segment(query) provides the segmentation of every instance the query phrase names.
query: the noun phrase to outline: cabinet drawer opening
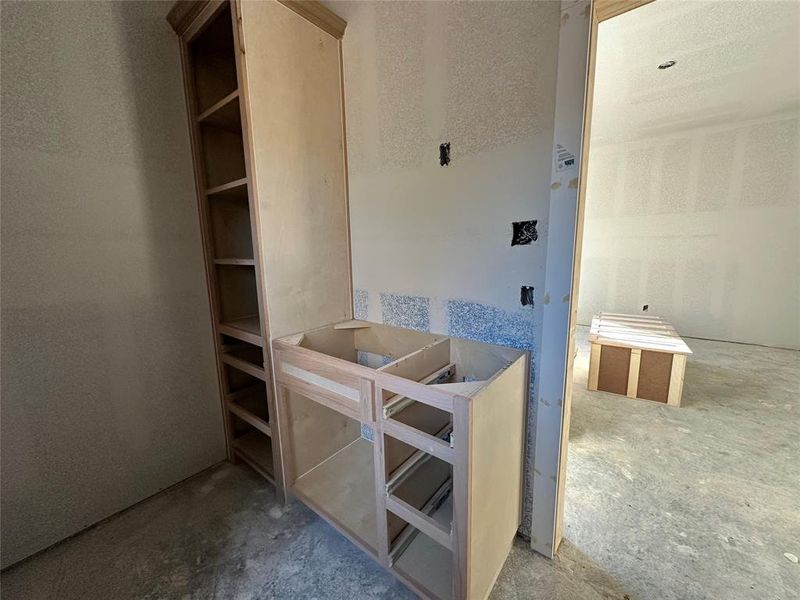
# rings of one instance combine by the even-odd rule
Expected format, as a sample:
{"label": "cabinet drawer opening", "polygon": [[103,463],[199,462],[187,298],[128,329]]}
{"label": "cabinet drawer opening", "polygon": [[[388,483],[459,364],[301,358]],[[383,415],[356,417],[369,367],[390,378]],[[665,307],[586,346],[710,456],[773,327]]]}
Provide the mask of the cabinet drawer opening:
{"label": "cabinet drawer opening", "polygon": [[[454,561],[453,552],[416,527],[397,516],[397,522],[401,524],[401,533],[391,542],[389,554],[389,563],[394,570],[417,586],[430,597],[442,600],[451,600],[453,596],[453,583]],[[449,527],[452,520],[452,495],[445,487],[432,501],[430,505],[425,507],[431,520],[441,527]],[[393,513],[387,511],[387,517],[394,517]]]}
{"label": "cabinet drawer opening", "polygon": [[[452,491],[453,471],[452,465],[428,453],[418,450],[385,434],[384,439],[384,451],[386,475],[386,496],[389,512],[387,516],[388,538],[391,547],[395,544],[408,522],[432,536],[440,543],[450,548],[451,523],[435,524],[431,523],[429,518]],[[393,465],[404,458],[397,466]]]}

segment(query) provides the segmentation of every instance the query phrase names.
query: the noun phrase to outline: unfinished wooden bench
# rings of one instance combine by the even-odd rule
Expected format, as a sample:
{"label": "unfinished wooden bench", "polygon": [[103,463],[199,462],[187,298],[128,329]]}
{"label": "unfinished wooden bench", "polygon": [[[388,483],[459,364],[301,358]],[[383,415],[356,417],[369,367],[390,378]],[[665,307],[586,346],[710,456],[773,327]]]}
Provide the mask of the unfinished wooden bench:
{"label": "unfinished wooden bench", "polygon": [[529,353],[514,349],[361,321],[349,321],[273,340],[282,471],[286,488],[422,597],[436,599],[486,599],[506,559],[521,519],[522,470]]}
{"label": "unfinished wooden bench", "polygon": [[589,337],[591,347],[588,386],[588,390],[603,391],[625,395],[631,398],[645,399],[665,403],[672,406],[680,406],[681,402],[684,374],[687,357],[692,352],[673,327],[661,317],[605,313],[593,317]]}

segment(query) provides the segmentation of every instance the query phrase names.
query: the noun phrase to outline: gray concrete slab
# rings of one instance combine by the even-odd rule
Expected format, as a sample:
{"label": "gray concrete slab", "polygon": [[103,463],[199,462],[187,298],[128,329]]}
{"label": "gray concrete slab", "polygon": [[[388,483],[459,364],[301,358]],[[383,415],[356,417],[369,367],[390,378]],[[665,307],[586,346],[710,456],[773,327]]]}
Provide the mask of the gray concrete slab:
{"label": "gray concrete slab", "polygon": [[580,328],[575,370],[570,450],[567,474],[566,537],[608,575],[622,582],[630,598],[656,598],[660,600],[719,599],[800,599],[800,568],[784,556],[784,552],[800,556],[800,508],[797,501],[800,484],[800,352],[747,345],[692,339],[685,340],[695,353],[687,359],[682,408],[586,390],[589,356],[586,328]]}
{"label": "gray concrete slab", "polygon": [[[800,446],[800,353],[727,343],[688,340],[695,353],[688,362],[683,409],[584,390],[589,353],[582,329],[577,360],[567,488],[565,540],[553,562],[535,554],[518,539],[493,591],[492,599],[582,600],[617,599],[800,599],[800,567],[784,556],[784,552],[800,556],[800,521],[797,508]],[[281,509],[270,486],[242,465],[221,464],[112,518],[4,572],[0,581],[3,600],[171,598],[410,598],[414,597],[341,535],[297,501]]]}

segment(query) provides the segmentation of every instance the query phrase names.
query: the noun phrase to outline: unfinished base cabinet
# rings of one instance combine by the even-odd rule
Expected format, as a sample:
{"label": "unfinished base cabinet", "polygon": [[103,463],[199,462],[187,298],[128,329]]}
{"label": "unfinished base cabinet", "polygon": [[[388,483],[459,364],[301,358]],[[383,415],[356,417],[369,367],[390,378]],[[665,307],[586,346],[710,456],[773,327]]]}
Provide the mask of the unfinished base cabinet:
{"label": "unfinished base cabinet", "polygon": [[421,596],[434,599],[480,599],[488,596],[508,554],[521,519],[522,464],[528,372],[528,353],[508,348],[359,321],[346,321],[273,341],[278,400],[277,405],[283,446],[283,471],[288,489]]}
{"label": "unfinished base cabinet", "polygon": [[693,353],[669,323],[658,317],[620,314],[616,313],[603,313],[593,318],[589,336],[591,347],[589,373],[587,386],[589,390],[610,392],[634,398],[656,401],[680,407],[687,355]]}

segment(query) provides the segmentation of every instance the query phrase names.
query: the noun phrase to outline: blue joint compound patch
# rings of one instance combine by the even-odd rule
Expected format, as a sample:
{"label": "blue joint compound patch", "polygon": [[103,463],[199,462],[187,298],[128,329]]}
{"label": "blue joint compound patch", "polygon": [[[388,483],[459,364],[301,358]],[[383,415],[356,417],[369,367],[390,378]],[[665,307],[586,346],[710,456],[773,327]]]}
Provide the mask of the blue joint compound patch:
{"label": "blue joint compound patch", "polygon": [[509,311],[488,305],[462,300],[452,299],[447,301],[448,327],[451,336],[469,339],[526,350],[532,350],[534,346],[534,316],[532,311],[528,310]]}
{"label": "blue joint compound patch", "polygon": [[384,324],[422,331],[430,331],[430,299],[426,297],[420,297],[381,293],[382,320]]}
{"label": "blue joint compound patch", "polygon": [[449,335],[494,344],[508,346],[531,352],[530,381],[530,394],[527,402],[526,445],[524,461],[524,474],[523,517],[519,531],[525,536],[530,536],[532,516],[532,498],[530,480],[535,442],[536,405],[533,396],[534,384],[534,314],[530,307],[510,311],[478,303],[455,299],[447,300],[447,307]]}
{"label": "blue joint compound patch", "polygon": [[368,308],[369,294],[367,290],[355,289],[353,298],[354,308],[354,319],[363,320],[368,320]]}
{"label": "blue joint compound patch", "polygon": [[372,427],[365,423],[361,423],[361,436],[362,438],[371,442],[374,442],[374,431]]}

